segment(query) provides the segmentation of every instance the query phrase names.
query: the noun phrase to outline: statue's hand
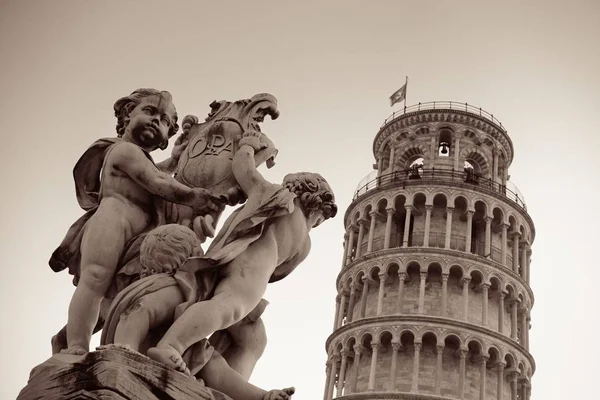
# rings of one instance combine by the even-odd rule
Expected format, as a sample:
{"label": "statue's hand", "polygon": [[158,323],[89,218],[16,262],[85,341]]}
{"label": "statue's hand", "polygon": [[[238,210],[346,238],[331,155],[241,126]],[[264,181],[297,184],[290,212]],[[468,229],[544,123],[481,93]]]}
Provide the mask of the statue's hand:
{"label": "statue's hand", "polygon": [[289,387],[291,388],[287,388],[280,390],[272,390],[268,392],[263,396],[261,400],[289,400],[295,392],[295,388],[293,387]]}
{"label": "statue's hand", "polygon": [[244,132],[242,139],[240,139],[239,144],[240,148],[245,145],[247,145],[253,148],[255,152],[257,152],[267,147],[267,143],[261,140],[261,133],[257,131],[251,130],[247,130],[249,131]]}
{"label": "statue's hand", "polygon": [[171,156],[174,160],[178,161],[181,155],[189,143],[189,134],[186,132],[180,135],[175,142],[174,147],[171,152]]}
{"label": "statue's hand", "polygon": [[208,213],[212,211],[219,212],[223,211],[225,205],[222,199],[212,195],[208,190],[201,188],[193,188],[193,203],[192,207],[194,211],[195,215],[203,215]]}

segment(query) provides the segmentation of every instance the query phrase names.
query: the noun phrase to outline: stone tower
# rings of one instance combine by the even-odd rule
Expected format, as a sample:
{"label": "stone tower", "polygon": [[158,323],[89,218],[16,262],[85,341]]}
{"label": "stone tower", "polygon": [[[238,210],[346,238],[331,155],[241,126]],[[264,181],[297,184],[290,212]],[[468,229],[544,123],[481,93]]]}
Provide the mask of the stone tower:
{"label": "stone tower", "polygon": [[534,224],[527,212],[523,197],[509,181],[508,169],[513,159],[513,145],[502,124],[491,114],[467,104],[451,102],[430,102],[408,107],[386,119],[372,143],[376,170],[361,182],[344,216],[345,236],[342,268],[337,279],[336,313],[333,331],[326,343],[328,357],[325,399],[411,399],[525,400],[530,398],[530,381],[535,368],[528,341],[533,294],[529,285],[531,245],[535,235]]}

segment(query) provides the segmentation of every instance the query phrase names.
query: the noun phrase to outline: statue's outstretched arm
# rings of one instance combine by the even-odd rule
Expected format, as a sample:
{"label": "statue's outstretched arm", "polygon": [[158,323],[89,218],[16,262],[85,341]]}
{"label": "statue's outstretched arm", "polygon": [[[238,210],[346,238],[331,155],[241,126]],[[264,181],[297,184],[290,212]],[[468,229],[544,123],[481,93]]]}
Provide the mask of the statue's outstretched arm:
{"label": "statue's outstretched arm", "polygon": [[220,209],[212,202],[219,200],[212,197],[208,191],[200,188],[191,188],[180,183],[168,174],[161,171],[149,160],[140,148],[133,144],[127,143],[122,143],[117,145],[110,155],[116,168],[127,175],[135,182],[151,193],[173,202],[188,205],[199,211],[209,209]]}
{"label": "statue's outstretched arm", "polygon": [[235,154],[233,159],[232,170],[235,178],[242,189],[248,198],[252,196],[253,193],[265,186],[271,185],[256,168],[254,156],[256,150],[261,148],[258,139],[247,137],[240,141],[241,146]]}

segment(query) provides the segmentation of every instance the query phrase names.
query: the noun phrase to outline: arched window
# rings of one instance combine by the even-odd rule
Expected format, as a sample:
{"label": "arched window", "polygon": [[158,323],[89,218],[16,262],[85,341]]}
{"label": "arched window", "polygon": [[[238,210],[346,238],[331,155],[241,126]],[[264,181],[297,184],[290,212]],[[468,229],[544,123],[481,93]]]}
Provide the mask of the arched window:
{"label": "arched window", "polygon": [[452,140],[452,131],[449,129],[442,129],[440,132],[438,144],[438,156],[448,157],[450,155],[450,151]]}
{"label": "arched window", "polygon": [[407,171],[409,179],[418,179],[422,176],[423,172],[424,157],[417,156],[409,165]]}

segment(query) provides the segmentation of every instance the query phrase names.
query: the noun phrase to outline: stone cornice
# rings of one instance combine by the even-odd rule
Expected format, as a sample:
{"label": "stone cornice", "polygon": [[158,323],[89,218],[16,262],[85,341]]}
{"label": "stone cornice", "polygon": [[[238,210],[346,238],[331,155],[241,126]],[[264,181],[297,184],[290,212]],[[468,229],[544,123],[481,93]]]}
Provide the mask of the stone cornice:
{"label": "stone cornice", "polygon": [[525,347],[507,336],[479,325],[450,318],[435,316],[404,314],[391,315],[363,318],[349,323],[335,330],[326,340],[326,352],[329,354],[328,350],[333,340],[338,337],[353,331],[368,328],[378,328],[384,326],[389,326],[394,324],[413,325],[422,325],[428,328],[458,328],[458,330],[465,332],[475,332],[493,339],[505,345],[505,347],[512,348],[522,354],[530,363],[532,370],[532,375],[535,371],[535,362],[532,356]]}
{"label": "stone cornice", "polygon": [[529,295],[531,302],[531,308],[534,305],[535,299],[532,289],[520,276],[510,269],[497,262],[478,255],[457,250],[437,248],[435,247],[396,247],[388,249],[375,251],[361,256],[342,268],[336,279],[336,288],[339,287],[342,277],[352,270],[359,267],[363,264],[370,262],[379,261],[384,262],[398,255],[412,255],[429,256],[433,255],[444,256],[448,256],[462,260],[478,263],[484,266],[493,268],[514,279],[526,290]]}

